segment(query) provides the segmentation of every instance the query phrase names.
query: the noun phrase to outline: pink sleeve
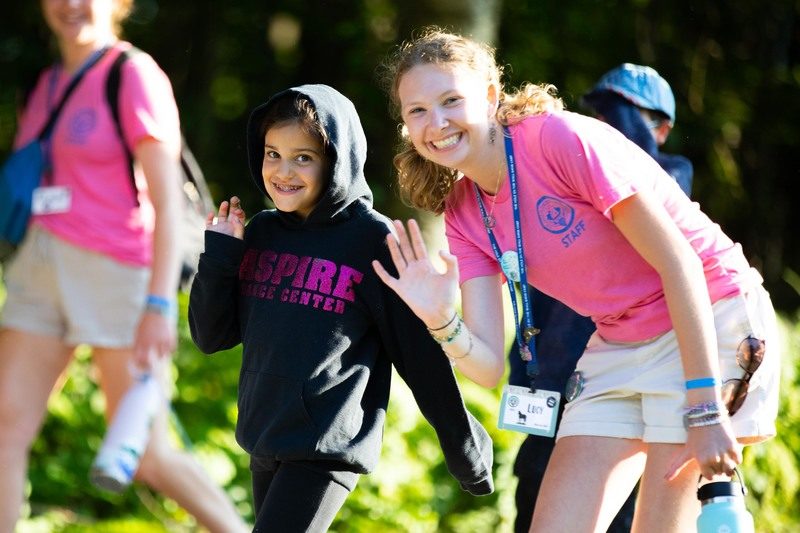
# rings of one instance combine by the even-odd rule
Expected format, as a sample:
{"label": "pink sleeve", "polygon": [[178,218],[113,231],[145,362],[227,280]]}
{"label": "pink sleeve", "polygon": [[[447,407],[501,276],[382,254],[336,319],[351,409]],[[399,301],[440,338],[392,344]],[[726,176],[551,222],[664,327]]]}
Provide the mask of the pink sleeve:
{"label": "pink sleeve", "polygon": [[664,172],[649,155],[614,128],[592,118],[576,116],[565,117],[554,114],[542,128],[542,152],[550,165],[554,167],[566,186],[578,196],[589,202],[607,218],[611,218],[610,209],[620,201],[634,194],[646,184],[653,183],[647,178]]}
{"label": "pink sleeve", "polygon": [[128,146],[135,147],[143,140],[150,138],[179,147],[181,138],[179,116],[170,81],[166,75],[148,54],[138,52],[123,64],[121,75],[120,98],[120,115],[123,132]]}

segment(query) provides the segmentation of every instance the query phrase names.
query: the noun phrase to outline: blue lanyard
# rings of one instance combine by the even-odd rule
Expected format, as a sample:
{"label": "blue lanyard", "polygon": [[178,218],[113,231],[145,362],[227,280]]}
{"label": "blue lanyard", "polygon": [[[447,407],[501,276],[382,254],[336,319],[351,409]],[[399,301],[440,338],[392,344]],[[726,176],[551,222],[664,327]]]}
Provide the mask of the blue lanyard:
{"label": "blue lanyard", "polygon": [[503,260],[503,255],[491,228],[493,224],[487,213],[477,185],[473,181],[473,186],[481,213],[494,254],[506,277],[517,331],[516,340],[522,358],[527,361],[526,372],[531,381],[531,390],[535,392],[534,381],[539,373],[538,362],[535,343],[533,337],[540,331],[534,327],[532,306],[527,288],[527,277],[522,234],[516,171],[512,140],[508,128],[504,126],[503,133],[510,185],[514,223],[516,247],[516,257],[518,264],[520,289],[522,296],[524,330],[520,330],[520,323],[516,297],[515,282],[509,275],[508,270],[509,265]]}

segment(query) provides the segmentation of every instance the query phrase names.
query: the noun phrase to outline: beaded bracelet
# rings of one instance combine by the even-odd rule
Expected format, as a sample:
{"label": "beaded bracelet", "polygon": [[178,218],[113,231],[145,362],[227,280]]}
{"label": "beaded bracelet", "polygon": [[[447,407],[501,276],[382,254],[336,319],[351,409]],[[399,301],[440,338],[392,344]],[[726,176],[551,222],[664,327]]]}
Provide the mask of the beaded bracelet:
{"label": "beaded bracelet", "polygon": [[473,337],[469,329],[467,329],[469,344],[467,350],[461,355],[457,357],[453,357],[445,352],[445,355],[450,359],[451,365],[454,365],[456,360],[466,358],[471,352],[473,348]]}
{"label": "beaded bracelet", "polygon": [[436,335],[431,331],[431,335],[435,341],[436,341],[440,344],[447,344],[451,342],[458,336],[462,329],[463,321],[458,316],[458,321],[456,326],[452,333],[445,337],[440,337]]}
{"label": "beaded bracelet", "polygon": [[690,428],[702,427],[721,424],[722,422],[722,417],[719,413],[693,418],[684,418],[684,424],[687,429]]}
{"label": "beaded bracelet", "polygon": [[720,413],[719,405],[715,401],[710,401],[693,405],[685,409],[685,412],[684,416],[688,418],[695,418],[709,414]]}

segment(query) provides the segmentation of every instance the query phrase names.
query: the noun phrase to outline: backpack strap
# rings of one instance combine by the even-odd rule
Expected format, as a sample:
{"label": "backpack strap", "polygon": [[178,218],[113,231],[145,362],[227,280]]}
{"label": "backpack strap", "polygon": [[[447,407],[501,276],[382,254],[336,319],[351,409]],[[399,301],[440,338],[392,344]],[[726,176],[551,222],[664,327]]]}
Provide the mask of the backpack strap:
{"label": "backpack strap", "polygon": [[129,174],[135,203],[138,207],[139,203],[134,171],[134,156],[126,141],[122,130],[119,109],[119,96],[121,81],[121,69],[123,64],[132,56],[141,51],[134,47],[129,49],[121,51],[115,59],[110,68],[106,82],[106,99],[109,106],[116,130],[128,160]]}
{"label": "backpack strap", "polygon": [[59,101],[51,112],[48,120],[37,137],[40,141],[49,139],[55,126],[56,121],[69,98],[80,82],[87,71],[91,69],[107,52],[108,48],[104,47],[93,54],[90,58],[73,77],[70,81]]}
{"label": "backpack strap", "polygon": [[[119,110],[119,94],[121,82],[121,67],[130,57],[142,52],[137,47],[132,47],[119,53],[109,70],[106,86],[106,97],[117,133],[125,151],[129,164],[129,174],[136,204],[139,205],[134,172],[134,156],[130,148],[125,141],[124,135],[121,126],[121,120]],[[185,139],[181,135],[180,162],[183,172],[183,178],[193,186],[199,198],[192,201],[202,203],[202,208],[204,212],[214,211],[215,206],[203,174],[193,154],[186,144]]]}

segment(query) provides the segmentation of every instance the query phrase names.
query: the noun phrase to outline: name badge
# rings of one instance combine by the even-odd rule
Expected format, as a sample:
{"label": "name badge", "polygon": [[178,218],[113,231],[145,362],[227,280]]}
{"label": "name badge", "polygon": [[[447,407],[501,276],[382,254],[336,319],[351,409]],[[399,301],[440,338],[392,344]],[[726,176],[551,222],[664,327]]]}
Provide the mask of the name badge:
{"label": "name badge", "polygon": [[71,205],[71,189],[64,186],[48,186],[36,188],[33,192],[32,203],[32,213],[39,215],[65,213],[70,211]]}
{"label": "name badge", "polygon": [[499,429],[506,429],[536,435],[551,437],[555,435],[556,422],[560,400],[560,393],[540,389],[533,393],[526,387],[506,385],[501,399],[498,425]]}

